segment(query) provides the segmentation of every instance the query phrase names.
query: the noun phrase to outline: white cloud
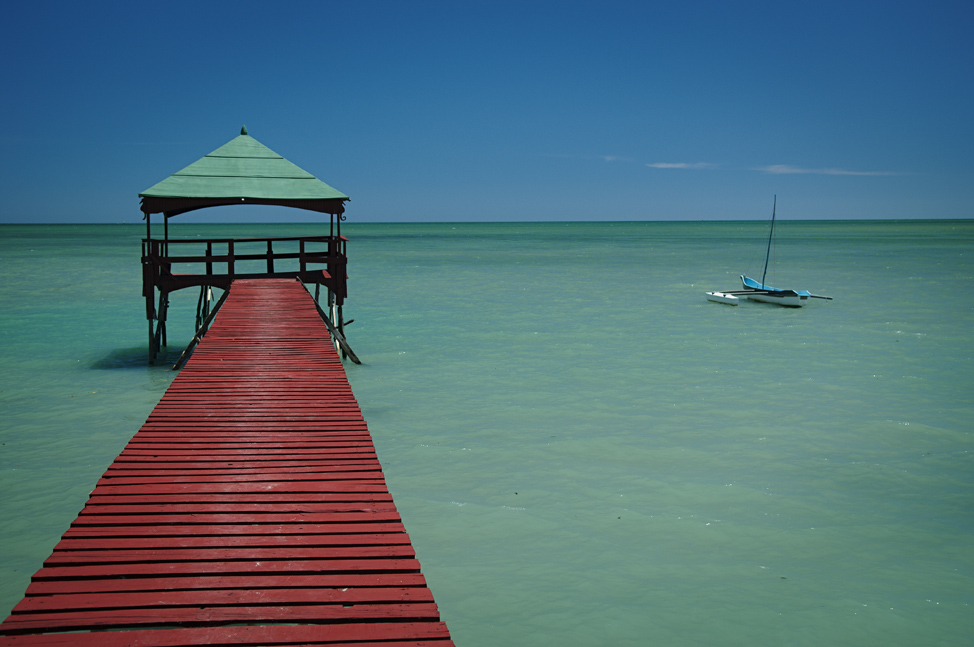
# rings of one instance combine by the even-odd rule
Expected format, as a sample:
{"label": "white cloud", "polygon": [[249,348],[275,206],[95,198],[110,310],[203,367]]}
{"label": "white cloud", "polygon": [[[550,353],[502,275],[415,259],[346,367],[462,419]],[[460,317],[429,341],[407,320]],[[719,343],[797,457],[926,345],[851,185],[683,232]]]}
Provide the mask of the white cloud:
{"label": "white cloud", "polygon": [[702,162],[694,163],[661,163],[649,163],[645,165],[652,168],[667,169],[708,169],[715,168],[714,164]]}
{"label": "white cloud", "polygon": [[599,157],[604,161],[609,162],[621,161],[624,162],[631,162],[636,161],[631,158],[627,157],[612,155],[603,155]]}
{"label": "white cloud", "polygon": [[768,165],[770,166],[758,167],[752,170],[759,171],[770,174],[809,174],[832,175],[863,176],[882,176],[899,175],[899,173],[882,171],[853,171],[835,168],[810,169],[785,165]]}

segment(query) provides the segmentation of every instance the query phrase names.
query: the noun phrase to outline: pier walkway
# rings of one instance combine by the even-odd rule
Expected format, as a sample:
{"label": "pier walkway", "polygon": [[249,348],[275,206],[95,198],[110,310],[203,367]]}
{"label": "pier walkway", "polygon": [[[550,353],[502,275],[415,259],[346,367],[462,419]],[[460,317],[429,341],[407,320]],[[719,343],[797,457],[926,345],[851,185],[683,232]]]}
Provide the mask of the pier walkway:
{"label": "pier walkway", "polygon": [[110,647],[125,645],[345,645],[368,646],[453,645],[386,485],[369,432],[313,299],[296,279],[236,280],[209,331],[145,423],[98,482],[87,503],[31,582],[24,598],[0,626],[0,645],[60,645]]}

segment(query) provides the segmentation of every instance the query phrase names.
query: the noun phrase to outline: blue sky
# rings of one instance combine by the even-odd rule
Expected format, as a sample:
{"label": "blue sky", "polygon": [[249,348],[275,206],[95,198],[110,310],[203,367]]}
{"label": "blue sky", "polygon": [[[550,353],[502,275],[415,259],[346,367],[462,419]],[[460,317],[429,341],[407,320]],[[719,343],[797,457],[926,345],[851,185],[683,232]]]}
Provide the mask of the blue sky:
{"label": "blue sky", "polygon": [[[0,27],[0,117],[0,222],[139,222],[138,193],[235,137],[244,123],[256,139],[351,197],[349,221],[691,220],[768,218],[773,194],[783,218],[973,218],[974,207],[974,2],[910,2],[653,2],[410,1],[196,2],[40,2],[6,4]],[[230,219],[261,217],[242,208]]]}

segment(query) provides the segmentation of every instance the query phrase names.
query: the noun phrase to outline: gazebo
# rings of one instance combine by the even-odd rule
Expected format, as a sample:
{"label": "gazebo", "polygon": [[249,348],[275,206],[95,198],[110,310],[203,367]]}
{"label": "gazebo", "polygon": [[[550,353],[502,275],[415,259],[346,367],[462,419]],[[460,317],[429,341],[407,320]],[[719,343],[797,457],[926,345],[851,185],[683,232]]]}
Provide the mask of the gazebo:
{"label": "gazebo", "polygon": [[[188,351],[202,335],[222,301],[211,308],[213,287],[228,291],[235,278],[293,278],[315,286],[315,302],[319,301],[321,286],[327,288],[327,304],[318,308],[344,350],[342,307],[346,294],[346,239],[341,236],[341,226],[348,197],[249,136],[244,126],[239,135],[219,148],[139,194],[146,224],[146,236],[142,244],[143,287],[149,331],[149,360],[154,362],[161,347],[167,345],[166,320],[170,292],[199,286],[200,296],[197,307],[197,333]],[[169,239],[169,218],[203,208],[243,204],[285,206],[329,215],[328,235],[282,238]],[[151,219],[152,214],[163,214],[163,238],[152,238]],[[266,261],[257,272],[242,265],[253,265],[254,261]],[[179,266],[183,273],[174,273],[173,266]]]}

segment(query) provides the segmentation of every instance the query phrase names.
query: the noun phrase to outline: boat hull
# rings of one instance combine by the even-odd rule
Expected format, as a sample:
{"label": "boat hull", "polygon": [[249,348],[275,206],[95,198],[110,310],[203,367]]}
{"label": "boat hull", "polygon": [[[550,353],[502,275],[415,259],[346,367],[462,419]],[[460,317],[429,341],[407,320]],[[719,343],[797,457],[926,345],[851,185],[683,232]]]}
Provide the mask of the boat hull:
{"label": "boat hull", "polygon": [[739,304],[740,300],[738,296],[721,292],[713,291],[715,292],[707,292],[706,296],[709,301],[717,302],[735,306]]}
{"label": "boat hull", "polygon": [[775,304],[787,307],[803,307],[808,301],[808,296],[795,293],[791,295],[783,294],[772,294],[761,293],[752,295],[743,295],[749,300]]}
{"label": "boat hull", "polygon": [[[750,300],[776,304],[787,307],[802,307],[809,301],[810,293],[804,289],[799,291],[775,288],[761,283],[742,274],[741,279],[745,292],[741,295]],[[749,294],[749,290],[755,293]]]}

